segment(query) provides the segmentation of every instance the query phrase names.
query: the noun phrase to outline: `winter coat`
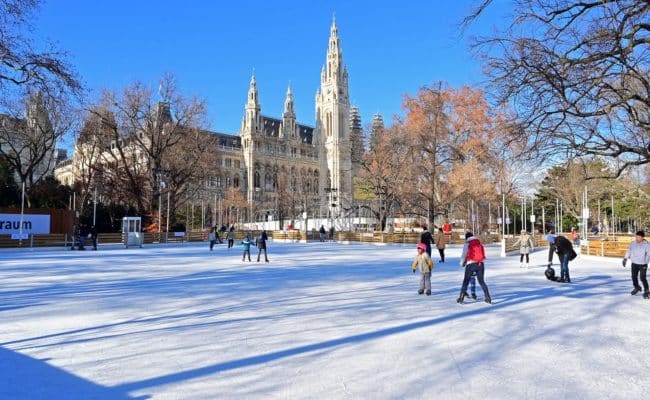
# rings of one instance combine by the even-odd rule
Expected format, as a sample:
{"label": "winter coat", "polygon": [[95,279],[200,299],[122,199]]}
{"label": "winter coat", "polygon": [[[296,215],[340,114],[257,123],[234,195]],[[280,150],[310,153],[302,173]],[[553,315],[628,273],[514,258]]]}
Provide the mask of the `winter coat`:
{"label": "winter coat", "polygon": [[650,264],[650,243],[645,239],[638,243],[635,241],[633,241],[628,248],[625,255],[625,259],[630,259],[632,263],[640,265],[645,265]]}
{"label": "winter coat", "polygon": [[268,239],[268,237],[265,231],[263,231],[258,237],[256,240],[256,241],[258,248],[263,249],[267,248],[266,247],[266,242]]}
{"label": "winter coat", "polygon": [[528,234],[524,234],[519,237],[519,239],[514,243],[513,247],[519,246],[520,254],[529,254],[532,249],[534,248],[534,244],[532,239],[530,235]]}
{"label": "winter coat", "polygon": [[253,243],[249,237],[247,237],[249,236],[245,237],[241,243],[243,245],[244,251],[250,251],[250,247]]}
{"label": "winter coat", "polygon": [[433,262],[429,256],[426,252],[422,252],[422,253],[417,255],[412,265],[412,270],[414,271],[417,269],[419,269],[421,273],[430,273],[434,267]]}
{"label": "winter coat", "polygon": [[438,233],[436,236],[435,240],[436,248],[442,250],[440,249],[445,249],[447,239],[444,233]]}
{"label": "winter coat", "polygon": [[421,235],[420,242],[425,244],[428,246],[430,246],[433,241],[433,239],[432,234],[428,231],[424,231]]}
{"label": "winter coat", "polygon": [[468,238],[467,238],[463,248],[460,261],[460,265],[464,267],[464,266],[477,263],[482,262],[482,260],[473,260],[470,258],[468,258],[468,253],[471,240],[472,241],[476,241],[480,244],[479,238],[472,236]]}
{"label": "winter coat", "polygon": [[575,252],[571,243],[568,239],[563,236],[555,236],[554,247],[556,252],[562,261],[564,255],[569,255],[569,260],[573,260],[577,255]]}
{"label": "winter coat", "polygon": [[227,240],[234,240],[235,236],[235,232],[233,231],[229,231],[227,234]]}

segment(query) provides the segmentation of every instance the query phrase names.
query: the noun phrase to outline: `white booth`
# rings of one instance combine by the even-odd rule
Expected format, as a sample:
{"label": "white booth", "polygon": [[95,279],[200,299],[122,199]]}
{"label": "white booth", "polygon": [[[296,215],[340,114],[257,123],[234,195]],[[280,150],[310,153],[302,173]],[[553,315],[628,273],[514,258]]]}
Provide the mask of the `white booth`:
{"label": "white booth", "polygon": [[127,248],[130,246],[137,246],[142,247],[143,241],[143,235],[141,231],[141,217],[123,217],[123,226],[122,231],[124,244]]}

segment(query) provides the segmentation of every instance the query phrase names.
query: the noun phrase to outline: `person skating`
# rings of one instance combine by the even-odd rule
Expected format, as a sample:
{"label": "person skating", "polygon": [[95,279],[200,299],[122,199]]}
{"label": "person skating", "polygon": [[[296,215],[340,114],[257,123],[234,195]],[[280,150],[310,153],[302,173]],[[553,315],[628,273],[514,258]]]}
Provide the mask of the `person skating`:
{"label": "person skating", "polygon": [[419,243],[417,246],[417,254],[414,261],[412,265],[412,270],[414,274],[417,268],[420,270],[421,274],[420,284],[418,292],[420,295],[426,292],[427,297],[431,294],[431,272],[434,266],[433,262],[429,256],[426,252],[426,245],[423,243]]}
{"label": "person skating", "polygon": [[529,256],[530,252],[534,249],[534,244],[532,238],[526,230],[522,230],[520,236],[517,240],[513,245],[513,247],[519,246],[520,256],[520,268],[524,267],[524,256],[526,261],[525,266],[527,269],[529,266]]}
{"label": "person skating", "polygon": [[263,230],[256,240],[257,244],[258,250],[257,262],[260,262],[260,258],[262,251],[264,251],[265,261],[265,262],[269,262],[267,254],[267,247],[266,243],[268,239],[267,231]]}
{"label": "person skating", "polygon": [[228,244],[228,249],[229,249],[233,248],[234,244],[235,235],[235,231],[234,227],[231,227],[226,236]]}
{"label": "person skating", "polygon": [[570,275],[569,270],[569,262],[577,257],[577,255],[573,248],[571,242],[563,236],[559,235],[554,238],[553,246],[560,260],[561,270],[560,278],[559,282],[571,283]]}
{"label": "person skating", "polygon": [[625,267],[628,259],[631,261],[631,270],[632,282],[634,287],[630,295],[635,295],[642,290],[638,281],[640,276],[640,280],[643,285],[644,293],[643,297],[646,299],[650,299],[650,293],[647,278],[647,273],[648,265],[650,262],[650,243],[645,238],[645,233],[643,230],[636,232],[634,241],[629,246],[623,260],[623,267]]}
{"label": "person skating", "polygon": [[95,225],[92,225],[89,233],[92,241],[93,246],[93,250],[97,250],[98,231]]}
{"label": "person skating", "polygon": [[208,234],[209,246],[210,251],[212,251],[216,241],[216,235],[215,233],[216,229],[214,228],[210,230]]}
{"label": "person skating", "polygon": [[325,241],[325,237],[326,231],[324,226],[322,224],[319,231],[320,237],[320,242],[324,242]]}
{"label": "person skating", "polygon": [[431,245],[433,241],[433,237],[431,233],[428,231],[427,226],[423,227],[423,231],[420,238],[420,243],[421,243],[425,244],[426,248],[426,253],[431,257],[432,252]]}
{"label": "person skating", "polygon": [[466,240],[463,249],[460,262],[461,266],[465,267],[464,277],[459,297],[457,302],[462,304],[467,294],[467,289],[472,275],[476,272],[476,277],[483,291],[486,303],[490,304],[492,303],[488,288],[485,282],[484,277],[485,269],[484,265],[485,255],[485,251],[479,239],[473,236],[472,232],[467,232],[465,236]]}
{"label": "person skating", "polygon": [[440,262],[443,263],[445,262],[445,256],[444,252],[446,247],[447,240],[447,236],[444,233],[442,228],[439,228],[438,233],[436,236],[435,241],[436,246],[438,250],[440,257]]}
{"label": "person skating", "polygon": [[250,233],[248,231],[241,243],[243,246],[243,252],[242,261],[246,261],[245,260],[248,255],[248,261],[250,262],[252,261],[250,255],[250,247],[253,242],[250,237]]}

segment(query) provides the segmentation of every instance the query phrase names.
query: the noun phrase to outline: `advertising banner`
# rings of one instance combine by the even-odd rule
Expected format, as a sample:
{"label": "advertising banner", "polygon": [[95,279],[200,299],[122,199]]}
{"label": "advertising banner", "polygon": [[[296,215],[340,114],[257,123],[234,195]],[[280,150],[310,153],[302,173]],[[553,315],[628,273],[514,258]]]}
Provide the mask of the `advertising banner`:
{"label": "advertising banner", "polygon": [[[22,217],[22,234],[50,234],[50,215],[30,214],[24,214]],[[21,214],[0,214],[0,235],[8,235],[21,233]]]}

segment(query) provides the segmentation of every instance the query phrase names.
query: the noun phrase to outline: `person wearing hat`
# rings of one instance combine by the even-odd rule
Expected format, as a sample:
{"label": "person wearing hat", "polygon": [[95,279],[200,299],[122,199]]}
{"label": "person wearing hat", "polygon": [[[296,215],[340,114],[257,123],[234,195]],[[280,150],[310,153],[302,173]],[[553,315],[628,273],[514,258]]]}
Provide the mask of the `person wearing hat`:
{"label": "person wearing hat", "polygon": [[513,245],[513,247],[519,246],[520,254],[520,269],[524,266],[523,262],[525,256],[526,262],[525,267],[528,268],[529,266],[529,256],[530,252],[534,249],[534,245],[533,241],[531,237],[526,230],[522,230],[521,235],[518,239]]}
{"label": "person wearing hat", "polygon": [[426,294],[427,296],[431,295],[431,271],[433,270],[434,266],[432,259],[429,256],[426,251],[426,245],[423,243],[418,243],[417,248],[417,254],[414,261],[412,265],[412,270],[414,274],[417,268],[421,273],[420,285],[419,287],[418,294],[420,295],[424,293],[426,288]]}
{"label": "person wearing hat", "polygon": [[484,293],[484,301],[489,304],[492,304],[491,297],[484,279],[484,270],[485,251],[483,246],[478,238],[474,237],[473,233],[467,232],[465,236],[466,240],[463,249],[460,262],[461,266],[465,267],[464,279],[462,285],[459,297],[456,301],[461,304],[468,295],[467,290],[470,281],[473,274],[476,273],[476,277]]}
{"label": "person wearing hat", "polygon": [[645,238],[645,232],[642,230],[635,233],[635,240],[631,242],[622,261],[623,267],[626,267],[628,258],[631,262],[631,268],[632,282],[634,287],[630,295],[635,295],[642,290],[638,281],[640,274],[640,279],[643,285],[644,293],[643,297],[646,299],[650,299],[650,293],[647,278],[647,273],[648,265],[650,262],[650,243]]}

